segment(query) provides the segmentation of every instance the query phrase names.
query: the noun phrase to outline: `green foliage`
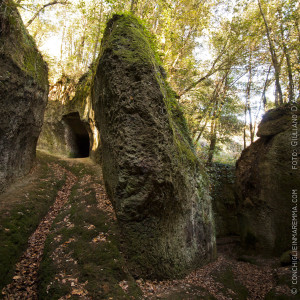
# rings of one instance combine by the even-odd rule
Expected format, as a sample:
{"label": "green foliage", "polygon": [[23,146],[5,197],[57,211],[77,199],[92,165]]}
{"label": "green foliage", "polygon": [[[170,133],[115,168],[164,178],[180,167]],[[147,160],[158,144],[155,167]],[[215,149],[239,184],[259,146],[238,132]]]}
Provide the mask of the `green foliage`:
{"label": "green foliage", "polygon": [[[62,72],[77,79],[88,70],[89,65],[95,62],[98,56],[106,22],[115,14],[135,15],[137,23],[145,29],[144,33],[150,42],[150,46],[156,49],[156,59],[160,59],[166,71],[170,85],[181,97],[180,102],[184,108],[184,112],[195,139],[202,131],[200,142],[207,144],[205,157],[212,154],[218,159],[225,161],[234,161],[243,143],[243,134],[247,145],[250,117],[252,121],[252,134],[254,136],[263,111],[273,107],[275,100],[273,90],[275,79],[274,66],[265,24],[257,1],[244,0],[224,2],[218,0],[200,1],[202,0],[169,2],[161,0],[150,1],[142,0],[137,1],[133,12],[129,12],[131,7],[131,1],[101,0],[86,1],[77,0],[68,5],[55,5],[47,7],[28,28],[40,46],[54,34],[58,37],[56,41],[58,50],[55,57],[45,50],[46,58],[50,66],[51,81],[60,77]],[[292,97],[299,100],[299,13],[296,0],[287,1],[279,0],[259,0],[270,31],[270,38],[279,62],[279,79],[283,94],[283,102],[290,101]],[[47,1],[21,1],[19,8],[25,19],[30,19],[33,13],[42,7]],[[137,59],[133,54],[116,48],[133,61]],[[139,42],[132,40],[132,48],[138,47]],[[34,70],[34,64],[30,63],[27,69]],[[246,113],[242,118],[241,113],[246,106]],[[233,140],[232,136],[240,136],[239,140]],[[149,62],[146,50],[144,59]],[[216,137],[216,146],[211,143]],[[231,147],[239,150],[227,151]],[[227,79],[221,82],[226,73]]]}
{"label": "green foliage", "polygon": [[[192,133],[198,151],[201,151],[202,158],[207,159],[209,152],[209,143],[214,136],[216,137],[216,144],[214,150],[214,155],[220,154],[218,158],[219,162],[233,162],[239,154],[241,149],[237,145],[234,139],[235,136],[241,135],[244,125],[240,118],[243,108],[239,98],[235,96],[235,88],[229,86],[221,78],[215,81],[209,80],[202,86],[191,92],[188,98],[182,101],[189,127]],[[216,125],[217,133],[212,136],[212,126]]]}

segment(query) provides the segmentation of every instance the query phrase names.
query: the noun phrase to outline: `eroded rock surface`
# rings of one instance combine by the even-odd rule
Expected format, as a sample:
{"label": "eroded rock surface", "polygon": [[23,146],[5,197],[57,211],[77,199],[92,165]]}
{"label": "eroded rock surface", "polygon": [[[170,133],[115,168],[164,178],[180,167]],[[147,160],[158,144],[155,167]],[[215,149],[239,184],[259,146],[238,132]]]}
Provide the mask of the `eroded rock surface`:
{"label": "eroded rock surface", "polygon": [[41,134],[38,143],[38,149],[45,150],[51,153],[58,155],[77,158],[90,156],[94,161],[99,162],[100,145],[99,142],[99,132],[95,124],[94,115],[90,95],[90,91],[93,74],[92,68],[78,80],[63,75],[60,80],[50,87],[49,100],[45,114],[45,119]]}
{"label": "eroded rock surface", "polygon": [[235,194],[235,167],[232,165],[223,164],[219,163],[213,163],[209,171],[211,181],[211,190],[212,204],[214,216],[216,231],[216,236],[221,237],[233,235],[239,235],[239,227],[237,215],[237,204]]}
{"label": "eroded rock surface", "polygon": [[209,261],[215,257],[215,236],[207,178],[201,165],[195,155],[184,118],[173,92],[165,81],[165,73],[159,64],[150,35],[142,25],[132,16],[116,15],[109,21],[104,36],[92,94],[96,122],[100,130],[102,153],[103,174],[107,191],[112,202],[124,237],[124,247],[133,274],[153,278],[166,278],[178,276]]}
{"label": "eroded rock surface", "polygon": [[295,189],[300,190],[300,178],[299,165],[296,170],[292,168],[292,159],[300,155],[300,144],[291,142],[293,137],[299,138],[300,126],[299,120],[300,112],[299,105],[295,106],[285,105],[286,106],[271,110],[265,114],[258,130],[259,139],[243,151],[241,156],[237,163],[236,176],[236,186],[239,204],[240,224],[242,240],[247,248],[259,251],[260,253],[271,254],[280,254],[286,250],[291,249],[292,235],[292,209],[295,205],[292,200],[292,194]]}
{"label": "eroded rock surface", "polygon": [[35,157],[36,145],[43,121],[44,110],[47,102],[48,88],[48,73],[47,66],[37,49],[33,40],[25,28],[13,1],[6,0],[0,2],[0,115],[0,192],[4,190],[10,182],[16,178],[24,175],[29,172],[33,164]]}

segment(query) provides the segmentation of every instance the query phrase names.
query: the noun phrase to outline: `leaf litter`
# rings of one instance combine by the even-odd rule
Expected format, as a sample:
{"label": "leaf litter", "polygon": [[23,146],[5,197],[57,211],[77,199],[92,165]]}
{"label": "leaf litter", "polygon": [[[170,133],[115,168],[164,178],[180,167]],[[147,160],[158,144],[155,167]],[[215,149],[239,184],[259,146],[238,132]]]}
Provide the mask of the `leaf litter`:
{"label": "leaf litter", "polygon": [[[217,260],[197,270],[192,272],[183,279],[175,280],[154,281],[139,279],[135,281],[143,292],[142,299],[172,299],[173,295],[181,295],[182,299],[198,299],[199,296],[203,297],[212,296],[219,300],[238,299],[237,291],[223,283],[216,274],[221,274],[225,270],[231,270],[234,277],[234,281],[238,282],[247,289],[248,294],[247,299],[264,299],[268,292],[272,289],[279,293],[291,296],[288,285],[276,285],[276,277],[287,268],[280,267],[276,268],[270,263],[265,263],[261,265],[257,265],[237,260],[230,252],[220,250]],[[66,176],[66,182],[57,195],[56,201],[29,240],[28,248],[17,265],[13,281],[3,289],[2,293],[5,299],[38,299],[37,290],[37,275],[43,252],[45,241],[53,221],[63,207],[70,209],[71,204],[66,204],[69,198],[71,190],[77,179],[74,174],[57,164],[53,163],[49,165],[54,171],[54,175],[58,180]],[[113,208],[102,185],[92,180],[90,175],[86,175],[79,181],[82,188],[77,190],[84,196],[90,195],[91,191],[84,188],[88,187],[94,189],[96,196],[98,209],[105,212],[112,220],[116,220]],[[92,299],[89,295],[87,286],[88,281],[80,282],[76,273],[68,274],[62,270],[55,275],[55,280],[71,287],[70,292],[58,299],[69,299],[74,296],[80,299]],[[56,248],[51,257],[57,264],[64,263],[77,265],[77,261],[72,256],[72,251],[67,251],[67,246],[77,240],[71,237]],[[104,243],[108,241],[106,233],[100,232],[91,241],[91,243]],[[69,214],[59,223],[66,228],[73,228],[74,224],[69,220]],[[127,294],[129,287],[128,281],[121,280],[117,285]],[[95,231],[95,225],[86,223],[84,227],[90,231]],[[53,239],[57,242],[61,242],[62,236],[58,235]],[[104,290],[109,290],[109,286],[103,286]],[[112,296],[107,299],[117,299]],[[87,205],[86,209],[93,208]]]}
{"label": "leaf litter", "polygon": [[60,191],[58,191],[57,196],[54,203],[46,215],[28,241],[28,248],[22,256],[20,261],[17,264],[15,274],[13,278],[13,282],[3,288],[2,292],[4,299],[38,299],[37,292],[37,282],[38,278],[37,276],[43,252],[45,241],[50,231],[51,225],[61,209],[67,201],[70,195],[72,186],[74,185],[77,179],[75,175],[57,164],[52,163],[50,166],[53,170],[55,176],[59,179],[66,175],[66,180],[64,185]]}

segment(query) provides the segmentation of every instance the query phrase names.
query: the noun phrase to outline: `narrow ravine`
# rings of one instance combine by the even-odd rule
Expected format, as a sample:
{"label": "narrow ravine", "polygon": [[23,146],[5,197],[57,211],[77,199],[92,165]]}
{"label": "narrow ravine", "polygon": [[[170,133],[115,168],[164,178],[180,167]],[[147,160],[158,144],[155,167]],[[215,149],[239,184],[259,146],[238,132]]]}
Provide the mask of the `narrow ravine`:
{"label": "narrow ravine", "polygon": [[[52,186],[54,190],[48,206],[49,210],[45,209],[44,213],[35,224],[35,231],[28,240],[28,247],[16,265],[12,281],[2,291],[3,299],[40,299],[45,300],[62,299],[115,299],[156,300],[160,299],[173,300],[215,299],[219,300],[236,299],[275,299],[279,295],[283,295],[284,299],[293,299],[288,284],[291,275],[289,266],[281,266],[278,258],[267,258],[242,255],[238,236],[218,238],[218,259],[188,274],[185,278],[174,280],[154,281],[132,277],[126,255],[122,247],[123,240],[112,205],[106,193],[100,167],[87,158],[83,159],[64,159],[39,153],[39,160],[46,169],[43,176],[37,173],[38,183],[32,182],[30,188],[39,191],[45,200],[49,194]],[[46,180],[45,193],[38,187]],[[27,207],[16,211],[25,215]],[[22,191],[23,199],[29,191]],[[45,178],[46,174],[52,180],[48,182]],[[36,201],[36,193],[31,200]],[[13,271],[7,273],[12,278]],[[37,205],[32,208],[37,210]]]}
{"label": "narrow ravine", "polygon": [[28,247],[27,249],[16,266],[16,270],[12,282],[2,289],[2,294],[4,295],[4,299],[38,299],[37,290],[37,276],[39,267],[43,253],[45,241],[50,230],[52,224],[61,209],[68,200],[71,192],[71,190],[77,179],[75,175],[58,164],[51,164],[51,167],[61,176],[66,176],[66,180],[64,185],[58,192],[54,203],[47,214],[41,222],[35,232],[31,236],[28,241]]}

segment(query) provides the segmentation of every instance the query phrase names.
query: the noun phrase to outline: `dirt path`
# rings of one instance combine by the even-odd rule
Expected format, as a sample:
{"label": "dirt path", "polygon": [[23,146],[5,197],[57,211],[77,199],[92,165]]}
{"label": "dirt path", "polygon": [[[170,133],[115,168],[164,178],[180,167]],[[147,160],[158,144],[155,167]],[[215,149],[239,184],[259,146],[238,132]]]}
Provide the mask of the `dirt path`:
{"label": "dirt path", "polygon": [[12,282],[3,289],[2,294],[4,295],[4,299],[38,299],[37,290],[37,275],[44,248],[45,241],[52,225],[53,221],[69,198],[72,186],[74,185],[77,179],[71,172],[56,164],[51,164],[51,166],[60,177],[66,175],[66,182],[62,188],[58,193],[55,202],[45,217],[41,222],[36,230],[29,239],[28,243],[28,247],[21,259],[16,266],[16,271]]}
{"label": "dirt path", "polygon": [[[212,299],[223,300],[228,300],[235,299],[239,300],[280,299],[300,299],[291,295],[288,283],[290,277],[290,267],[280,267],[279,260],[275,258],[271,259],[252,257],[253,261],[252,263],[241,261],[236,252],[238,243],[235,237],[227,237],[218,240],[218,259],[192,272],[183,279],[179,280],[151,281],[140,281],[139,283],[145,298],[151,300],[157,299],[180,300]],[[283,275],[288,281],[282,283],[278,279]]]}
{"label": "dirt path", "polygon": [[[243,299],[294,299],[290,292],[290,267],[282,267],[276,259],[262,259],[255,257],[244,257],[242,261],[236,247],[239,243],[237,239],[232,237],[218,240],[218,259],[192,272],[182,280],[152,281],[132,278],[128,270],[128,266],[120,249],[122,243],[113,208],[104,189],[100,166],[94,164],[88,159],[64,159],[52,157],[51,164],[49,158],[45,156],[45,164],[50,172],[45,174],[53,174],[53,180],[44,189],[50,186],[55,186],[55,181],[62,182],[53,193],[51,204],[55,200],[44,219],[39,223],[40,218],[35,224],[39,226],[29,239],[27,249],[16,266],[16,270],[12,282],[3,289],[4,299],[41,299],[45,300],[62,299],[108,299],[112,300],[125,299],[141,300],[146,299],[192,300],[203,299],[212,300]],[[37,190],[41,189],[40,184],[32,180],[31,188]],[[11,199],[15,199],[15,194],[11,193]],[[31,198],[35,204],[36,195]],[[25,195],[29,192],[25,190]]]}

